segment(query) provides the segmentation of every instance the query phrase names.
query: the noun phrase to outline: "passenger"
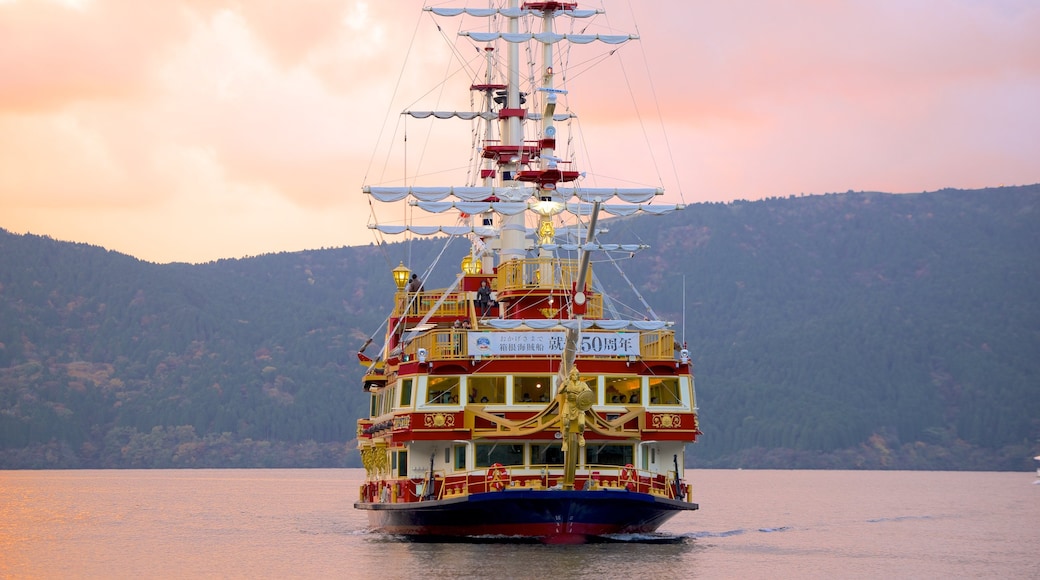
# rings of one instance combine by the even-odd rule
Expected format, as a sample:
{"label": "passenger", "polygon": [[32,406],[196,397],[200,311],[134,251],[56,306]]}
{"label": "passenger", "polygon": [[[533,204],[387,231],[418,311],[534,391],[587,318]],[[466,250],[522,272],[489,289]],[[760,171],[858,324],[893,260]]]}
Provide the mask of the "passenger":
{"label": "passenger", "polygon": [[527,393],[523,393],[521,401],[524,402],[532,402],[531,394]]}
{"label": "passenger", "polygon": [[408,292],[421,292],[423,289],[423,284],[416,274],[413,273],[410,281],[407,288]]}
{"label": "passenger", "polygon": [[491,307],[491,290],[487,280],[482,280],[479,288],[476,294],[475,305],[480,309],[481,317],[486,317]]}

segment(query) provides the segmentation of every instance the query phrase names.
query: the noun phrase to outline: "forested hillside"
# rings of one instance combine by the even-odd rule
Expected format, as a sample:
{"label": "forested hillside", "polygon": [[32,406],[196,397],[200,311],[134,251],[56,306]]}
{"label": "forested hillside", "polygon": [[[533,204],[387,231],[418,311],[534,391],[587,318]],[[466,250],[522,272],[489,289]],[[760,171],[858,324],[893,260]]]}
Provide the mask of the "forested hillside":
{"label": "forested hillside", "polygon": [[[902,195],[852,193],[693,206],[672,215],[605,220],[610,241],[645,242],[652,247],[618,264],[626,276],[600,256],[593,265],[597,280],[623,291],[610,297],[623,316],[653,315],[672,320],[694,356],[704,437],[688,451],[691,466],[971,469],[1030,469],[1040,434],[1040,185],[1024,187]],[[354,353],[369,336],[380,338],[393,287],[389,272],[400,260],[421,272],[438,256],[456,265],[468,246],[457,239],[442,253],[443,240],[277,254],[198,265],[146,263],[102,248],[0,231],[0,468],[52,467],[359,466],[352,442],[356,418],[367,410]],[[630,283],[646,298],[652,313],[630,289]]]}

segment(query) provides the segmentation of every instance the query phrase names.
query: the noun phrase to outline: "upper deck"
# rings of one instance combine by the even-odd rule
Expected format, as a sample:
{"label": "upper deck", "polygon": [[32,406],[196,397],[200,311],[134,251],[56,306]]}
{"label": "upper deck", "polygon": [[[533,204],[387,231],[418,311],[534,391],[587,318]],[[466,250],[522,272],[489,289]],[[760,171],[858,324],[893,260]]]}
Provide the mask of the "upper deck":
{"label": "upper deck", "polygon": [[[462,273],[456,290],[441,289],[412,292],[403,289],[396,292],[389,339],[390,351],[388,358],[406,361],[422,356],[426,360],[435,361],[505,357],[546,356],[557,349],[567,328],[581,324],[582,346],[579,357],[585,354],[624,359],[673,360],[676,350],[673,331],[662,322],[603,320],[603,300],[601,295],[586,289],[583,320],[576,320],[571,305],[579,267],[578,260],[550,258],[529,258],[508,261],[500,265],[494,273]],[[486,313],[477,303],[477,291],[484,280],[490,284],[492,302]]]}

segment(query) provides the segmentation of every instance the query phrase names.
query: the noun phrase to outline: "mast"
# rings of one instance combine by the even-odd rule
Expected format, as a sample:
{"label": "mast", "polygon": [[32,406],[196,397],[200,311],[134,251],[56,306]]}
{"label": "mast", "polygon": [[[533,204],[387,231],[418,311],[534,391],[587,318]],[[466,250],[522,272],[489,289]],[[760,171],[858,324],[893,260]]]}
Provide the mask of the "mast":
{"label": "mast", "polygon": [[[485,50],[486,61],[484,111],[489,114],[493,112],[494,104],[494,91],[496,87],[493,83],[494,59],[495,61],[494,47],[486,45]],[[493,160],[485,157],[480,172],[482,186],[489,187],[494,184],[495,169]],[[493,252],[484,252],[481,262],[481,272],[492,272],[495,264]],[[481,219],[481,227],[489,227],[493,225],[493,213],[490,209],[483,213]],[[484,126],[484,143],[490,142],[493,136],[492,122],[486,122]],[[487,239],[481,236],[481,243],[487,245]],[[475,250],[471,247],[471,258]]]}
{"label": "mast", "polygon": [[[506,106],[499,113],[502,124],[502,143],[511,156],[506,164],[502,166],[502,185],[507,187],[516,185],[516,177],[521,165],[523,154],[523,136],[521,124],[523,111],[520,107],[520,98],[519,43],[507,43],[507,72]],[[500,258],[503,262],[523,258],[525,251],[524,243],[526,231],[524,214],[503,216],[500,237],[501,243]],[[509,0],[510,11],[507,17],[509,34],[519,34],[520,18],[518,14],[518,0]]]}
{"label": "mast", "polygon": [[[561,385],[559,397],[561,427],[563,438],[564,468],[563,489],[573,489],[574,485],[578,453],[585,444],[583,435],[585,414],[595,402],[595,396],[589,397],[592,392],[588,385],[578,379],[574,362],[577,353],[581,322],[584,316],[586,299],[584,290],[591,253],[582,247],[578,275],[571,297],[571,306],[573,317],[578,323],[567,329],[557,383]],[[589,228],[586,238],[586,245],[593,242],[600,202],[596,201],[591,215]]]}

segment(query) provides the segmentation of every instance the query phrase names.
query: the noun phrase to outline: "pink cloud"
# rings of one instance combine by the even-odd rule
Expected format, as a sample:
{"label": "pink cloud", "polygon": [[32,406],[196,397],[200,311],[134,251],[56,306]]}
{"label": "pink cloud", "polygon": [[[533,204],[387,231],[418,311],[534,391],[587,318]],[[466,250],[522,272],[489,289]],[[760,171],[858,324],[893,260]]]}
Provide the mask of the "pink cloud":
{"label": "pink cloud", "polygon": [[[399,183],[406,176],[440,184],[466,161],[444,155],[469,141],[465,126],[456,145],[426,136],[432,122],[399,119],[401,109],[469,108],[465,87],[479,65],[446,61],[459,21],[446,20],[439,31],[418,2],[182,0],[91,0],[74,9],[55,0],[0,0],[0,227],[98,243],[152,259],[204,260],[256,252],[370,242],[361,183]],[[574,150],[591,181],[665,185],[671,198],[688,202],[860,189],[900,191],[1037,182],[1040,145],[1040,5],[1030,1],[908,0],[708,3],[673,0],[637,6],[615,0],[604,0],[610,19],[599,19],[587,31],[640,33],[642,40],[622,47],[592,73],[572,72],[566,88],[589,147]],[[572,64],[592,63],[612,47],[575,46]],[[480,57],[467,41],[456,43],[461,59]],[[403,127],[408,126],[408,156],[404,156]]]}
{"label": "pink cloud", "polygon": [[149,70],[184,31],[184,22],[176,5],[168,2],[141,2],[133,0],[96,0],[83,9],[76,9],[53,2],[25,0],[0,4],[0,97],[0,111],[44,111],[62,107],[70,102],[96,99],[133,97],[145,91],[149,83]]}

